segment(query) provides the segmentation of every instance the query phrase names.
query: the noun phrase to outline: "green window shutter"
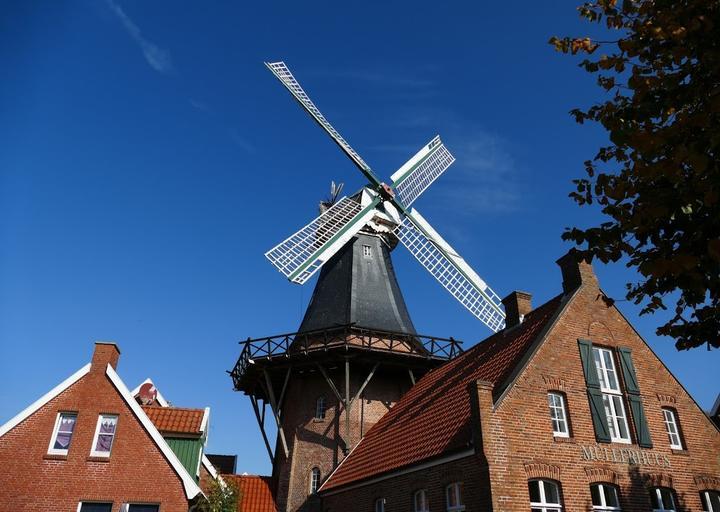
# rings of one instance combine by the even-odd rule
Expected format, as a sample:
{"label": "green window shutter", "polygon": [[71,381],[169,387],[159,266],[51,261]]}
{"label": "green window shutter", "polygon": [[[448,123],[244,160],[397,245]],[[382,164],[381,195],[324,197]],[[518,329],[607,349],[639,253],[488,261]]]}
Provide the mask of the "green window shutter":
{"label": "green window shutter", "polygon": [[578,339],[578,343],[586,384],[588,388],[599,388],[599,381],[592,351],[592,342],[582,339]]}
{"label": "green window shutter", "polygon": [[588,393],[590,408],[596,439],[598,442],[607,443],[611,442],[608,421],[604,405],[602,392],[597,388],[592,388],[588,387]]}
{"label": "green window shutter", "polygon": [[590,410],[595,432],[597,442],[609,443],[611,441],[607,416],[605,410],[592,350],[592,342],[588,340],[578,339],[578,343],[588,394]]}
{"label": "green window shutter", "polygon": [[649,429],[644,411],[643,401],[639,395],[629,394],[628,398],[632,414],[633,421],[638,440],[638,445],[645,448],[652,448],[652,443]]}
{"label": "green window shutter", "polygon": [[618,352],[626,390],[638,443],[640,447],[652,448],[652,442],[642,400],[640,396],[640,391],[635,369],[632,359],[632,352],[630,348],[624,347],[619,347]]}
{"label": "green window shutter", "polygon": [[636,395],[640,394],[640,391],[632,358],[632,352],[630,348],[624,347],[620,347],[618,350],[626,391],[627,393]]}

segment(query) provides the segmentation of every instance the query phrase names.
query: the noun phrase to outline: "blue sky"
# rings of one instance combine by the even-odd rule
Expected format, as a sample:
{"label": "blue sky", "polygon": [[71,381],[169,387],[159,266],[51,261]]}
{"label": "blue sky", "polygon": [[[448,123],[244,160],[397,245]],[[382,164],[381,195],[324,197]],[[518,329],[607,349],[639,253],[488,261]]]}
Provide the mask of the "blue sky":
{"label": "blue sky", "polygon": [[[266,262],[262,253],[316,215],[317,201],[326,195],[331,180],[343,181],[350,192],[365,184],[359,172],[299,108],[262,63],[267,60],[285,60],[324,113],[381,177],[386,178],[438,132],[458,160],[415,204],[426,217],[502,297],[516,288],[532,292],[536,306],[559,292],[561,279],[554,261],[570,248],[559,238],[565,226],[592,223],[598,213],[577,208],[567,196],[573,178],[582,175],[582,164],[606,138],[600,128],[574,124],[567,111],[603,98],[591,78],[545,43],[551,35],[588,33],[577,18],[574,1],[511,3],[366,2],[353,9],[335,3],[78,1],[17,2],[4,6],[0,24],[0,243],[0,424],[7,420],[90,359],[93,340],[115,340],[123,350],[118,371],[131,388],[149,375],[176,406],[211,406],[210,452],[238,453],[238,471],[269,472],[269,465],[247,398],[233,391],[225,371],[233,366],[242,339],[295,331],[314,285],[292,286]],[[490,332],[456,303],[402,248],[393,253],[399,280],[419,332],[456,337],[471,346]],[[662,317],[638,317],[638,307],[619,301],[619,307],[701,405],[709,409],[717,392],[718,351],[676,352],[671,341],[653,334]],[[605,292],[622,299],[625,282],[637,276],[621,264],[595,267]]]}

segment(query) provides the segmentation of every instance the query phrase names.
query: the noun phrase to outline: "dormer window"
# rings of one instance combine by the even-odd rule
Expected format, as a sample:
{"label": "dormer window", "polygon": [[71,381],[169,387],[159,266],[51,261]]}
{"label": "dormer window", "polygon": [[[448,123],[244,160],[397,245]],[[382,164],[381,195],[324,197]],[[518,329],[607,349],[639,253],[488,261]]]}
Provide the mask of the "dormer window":
{"label": "dormer window", "polygon": [[316,406],[314,420],[324,420],[326,415],[327,405],[325,396],[319,396],[316,401]]}

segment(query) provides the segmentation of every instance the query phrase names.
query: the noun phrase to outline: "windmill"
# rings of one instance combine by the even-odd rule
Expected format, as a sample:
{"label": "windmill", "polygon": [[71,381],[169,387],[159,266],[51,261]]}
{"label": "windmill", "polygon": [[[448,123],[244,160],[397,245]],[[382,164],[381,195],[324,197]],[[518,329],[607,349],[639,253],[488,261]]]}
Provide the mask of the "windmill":
{"label": "windmill", "polygon": [[389,231],[402,243],[425,269],[467,309],[493,331],[503,329],[505,316],[500,298],[478,275],[458,253],[440,236],[412,205],[419,197],[455,160],[437,135],[391,176],[392,186],[382,182],[370,167],[327,120],[299,84],[284,62],[264,63],[307,112],[328,134],[370,182],[352,197],[343,196],[311,222],[264,254],[273,265],[293,283],[303,284],[364,227],[371,222],[375,229]]}

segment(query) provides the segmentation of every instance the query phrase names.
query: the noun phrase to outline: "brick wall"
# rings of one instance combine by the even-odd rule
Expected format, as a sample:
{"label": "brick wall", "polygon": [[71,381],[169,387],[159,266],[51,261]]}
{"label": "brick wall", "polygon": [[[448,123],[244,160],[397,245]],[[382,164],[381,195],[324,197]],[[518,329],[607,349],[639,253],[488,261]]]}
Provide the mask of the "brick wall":
{"label": "brick wall", "polygon": [[328,512],[363,511],[374,512],[375,501],[379,498],[385,498],[385,510],[408,512],[413,510],[413,497],[415,492],[425,488],[430,511],[446,511],[445,490],[446,486],[455,482],[461,482],[463,486],[464,503],[467,511],[489,510],[488,476],[486,466],[478,456],[469,456],[455,461],[408,473],[373,484],[323,497],[323,511]]}
{"label": "brick wall", "polygon": [[[379,369],[359,398],[354,402],[350,411],[350,436],[347,440],[345,425],[345,412],[339,412],[337,399],[325,380],[317,371],[291,377],[285,401],[283,424],[291,456],[286,460],[282,454],[282,446],[278,440],[276,450],[276,463],[273,472],[277,482],[276,499],[280,510],[294,511],[303,508],[309,510],[319,509],[319,501],[308,497],[310,486],[310,476],[313,466],[320,469],[322,482],[343,459],[346,443],[350,448],[359,442],[362,436],[400,397],[411,386],[406,369],[402,375],[384,373]],[[351,364],[350,394],[352,398],[366,378],[368,369]],[[322,395],[326,398],[327,408],[325,421],[314,420],[316,400]],[[344,394],[344,367],[327,372],[340,392]]]}
{"label": "brick wall", "polygon": [[[591,510],[589,486],[592,481],[608,481],[619,486],[622,509],[628,511],[650,510],[648,486],[659,483],[675,488],[682,510],[702,510],[698,492],[709,485],[720,489],[720,434],[666,368],[618,311],[603,301],[596,279],[583,268],[583,283],[542,345],[511,390],[493,412],[488,389],[480,390],[480,409],[485,452],[490,465],[494,511],[527,511],[529,500],[527,482],[532,477],[553,476],[561,482],[564,504],[567,510]],[[632,431],[633,445],[596,443],[577,342],[578,338],[590,339],[594,344],[609,348],[630,347],[653,444],[652,450],[637,446],[637,435]],[[546,395],[551,389],[564,393],[571,424],[570,439],[553,438]],[[676,409],[683,433],[686,450],[675,451],[670,448],[661,409],[664,405]],[[582,446],[596,446],[616,450],[615,459],[627,462],[586,461],[582,459]],[[653,461],[657,453],[664,466],[655,464],[628,465],[630,454],[619,449],[642,453]],[[633,428],[626,400],[625,407],[631,432]],[[671,466],[665,467],[664,456]]]}
{"label": "brick wall", "polygon": [[[80,501],[113,501],[113,511],[118,511],[124,502],[159,503],[163,512],[187,511],[188,506],[181,481],[105,374],[107,362],[117,362],[108,358],[113,354],[103,346],[104,355],[96,353],[89,373],[0,438],[0,510],[16,512],[35,511],[75,511]],[[98,417],[102,413],[118,414],[119,418],[111,455],[108,460],[90,459],[90,452]],[[56,418],[59,411],[78,411],[77,420],[67,457],[48,456],[47,452]]]}

